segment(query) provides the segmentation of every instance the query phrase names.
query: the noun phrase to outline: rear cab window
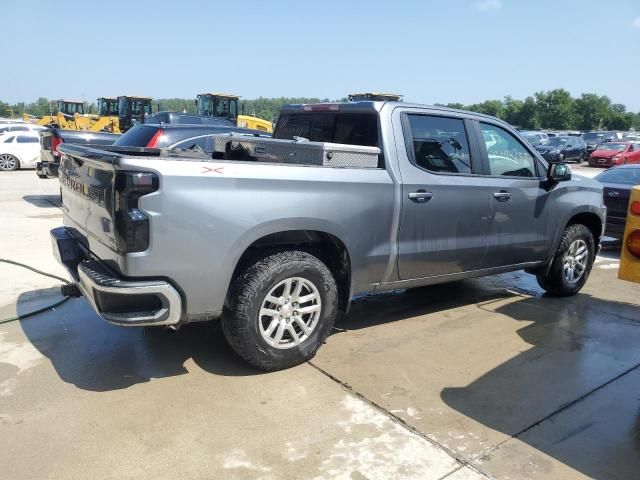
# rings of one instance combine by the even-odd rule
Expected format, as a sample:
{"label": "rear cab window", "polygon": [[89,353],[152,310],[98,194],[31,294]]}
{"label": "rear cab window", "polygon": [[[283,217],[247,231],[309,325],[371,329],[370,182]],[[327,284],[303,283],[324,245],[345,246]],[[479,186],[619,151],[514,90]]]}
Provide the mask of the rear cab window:
{"label": "rear cab window", "polygon": [[160,127],[137,125],[130,129],[117,139],[113,146],[146,146],[156,133]]}
{"label": "rear cab window", "polygon": [[340,113],[319,112],[315,113],[289,113],[281,115],[274,133],[274,139],[292,139],[296,137],[302,137],[315,142],[323,142],[367,146],[379,146],[378,131],[378,117],[376,113]]}
{"label": "rear cab window", "polygon": [[[381,136],[379,130],[378,112],[373,110],[353,112],[329,112],[325,111],[311,112],[301,111],[286,111],[281,113],[272,137],[276,139],[290,140],[296,137],[302,137],[310,141],[376,147],[383,151]],[[382,152],[379,156],[378,168],[384,168],[384,158]]]}

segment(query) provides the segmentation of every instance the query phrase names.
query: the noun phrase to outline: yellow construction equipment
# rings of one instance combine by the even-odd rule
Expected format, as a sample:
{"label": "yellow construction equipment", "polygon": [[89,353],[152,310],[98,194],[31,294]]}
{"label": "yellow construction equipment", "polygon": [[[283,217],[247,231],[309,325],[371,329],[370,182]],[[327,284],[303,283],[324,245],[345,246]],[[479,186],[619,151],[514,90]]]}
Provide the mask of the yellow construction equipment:
{"label": "yellow construction equipment", "polygon": [[622,247],[618,277],[623,280],[640,283],[640,186],[634,186],[631,191]]}
{"label": "yellow construction equipment", "polygon": [[85,130],[98,132],[99,131],[106,131],[116,133],[121,133],[119,122],[118,107],[118,98],[112,97],[99,97],[97,100],[97,115],[89,115],[90,122]]}
{"label": "yellow construction equipment", "polygon": [[[147,97],[99,97],[97,100],[98,114],[85,114],[84,102],[68,100],[56,100],[57,112],[38,118],[24,112],[23,117],[24,121],[47,126],[56,126],[63,129],[94,131],[106,131],[116,133],[121,133],[130,127],[132,123],[132,117],[138,118],[151,113],[151,99]],[[144,113],[141,115],[136,109],[142,108]],[[120,114],[120,107],[122,107],[122,114]]]}
{"label": "yellow construction equipment", "polygon": [[232,95],[220,93],[203,93],[197,95],[196,102],[198,109],[198,114],[202,116],[223,118],[235,123],[239,127],[252,129],[272,133],[273,127],[272,122],[250,115],[245,115],[244,112],[239,113],[238,105],[240,97],[236,95]]}
{"label": "yellow construction equipment", "polygon": [[79,126],[85,124],[84,120],[80,120],[80,124],[76,123],[77,117],[82,117],[84,114],[84,102],[69,100],[57,100],[57,113],[55,114],[46,115],[40,118],[32,116],[26,113],[23,114],[24,121],[45,126],[56,126],[67,129],[83,129]]}

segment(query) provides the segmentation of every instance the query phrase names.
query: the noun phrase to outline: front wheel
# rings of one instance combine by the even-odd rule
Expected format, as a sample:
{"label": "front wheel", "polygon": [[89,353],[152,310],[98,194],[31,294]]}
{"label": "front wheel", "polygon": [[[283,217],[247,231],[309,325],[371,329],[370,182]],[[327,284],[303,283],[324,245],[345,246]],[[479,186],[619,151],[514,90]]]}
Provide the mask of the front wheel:
{"label": "front wheel", "polygon": [[5,171],[11,171],[15,170],[19,168],[19,162],[17,158],[12,155],[8,154],[0,154],[0,170]]}
{"label": "front wheel", "polygon": [[580,165],[584,162],[585,158],[585,154],[584,152],[580,152],[580,154],[577,160],[577,164]]}
{"label": "front wheel", "polygon": [[252,365],[264,370],[277,370],[291,367],[310,360],[328,336],[337,315],[337,287],[334,277],[324,263],[314,256],[302,251],[286,251],[266,256],[247,268],[234,282],[222,320],[223,331],[228,342],[235,352]]}
{"label": "front wheel", "polygon": [[575,224],[567,227],[564,232],[559,246],[553,258],[551,266],[546,273],[537,275],[537,280],[540,286],[548,293],[555,296],[569,296],[577,294],[585,284],[591,271],[595,255],[595,243],[592,233],[585,225]]}

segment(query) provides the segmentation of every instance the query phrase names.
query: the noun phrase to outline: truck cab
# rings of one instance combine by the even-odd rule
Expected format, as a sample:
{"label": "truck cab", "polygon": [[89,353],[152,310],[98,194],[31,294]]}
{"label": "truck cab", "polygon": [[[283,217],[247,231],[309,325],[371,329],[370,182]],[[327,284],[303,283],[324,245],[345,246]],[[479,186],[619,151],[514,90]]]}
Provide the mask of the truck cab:
{"label": "truck cab", "polygon": [[65,115],[74,116],[76,113],[80,115],[84,115],[84,102],[68,100],[57,100],[57,111]]}
{"label": "truck cab", "polygon": [[102,117],[112,116],[117,117],[119,116],[119,111],[118,98],[112,97],[101,97],[97,99],[97,103],[98,115]]}
{"label": "truck cab", "polygon": [[121,133],[127,130],[136,123],[143,123],[145,116],[152,114],[152,98],[148,97],[122,96],[118,96],[118,108],[119,126]]}

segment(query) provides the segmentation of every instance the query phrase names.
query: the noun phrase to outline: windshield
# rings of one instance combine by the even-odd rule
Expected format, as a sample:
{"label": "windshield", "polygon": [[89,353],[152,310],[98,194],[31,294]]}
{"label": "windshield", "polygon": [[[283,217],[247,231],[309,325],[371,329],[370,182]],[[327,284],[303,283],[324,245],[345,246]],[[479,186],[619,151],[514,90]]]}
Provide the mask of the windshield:
{"label": "windshield", "polygon": [[548,144],[548,145],[555,146],[563,146],[567,144],[570,139],[566,137],[553,137],[549,139]]}
{"label": "windshield", "polygon": [[597,150],[614,151],[621,151],[625,150],[627,146],[626,144],[616,143],[606,143],[599,146]]}
{"label": "windshield", "polygon": [[532,145],[534,146],[542,144],[542,141],[540,135],[536,133],[530,133],[526,132],[528,133],[522,133],[523,137]]}
{"label": "windshield", "polygon": [[204,95],[199,96],[198,107],[198,113],[202,116],[227,118],[232,119],[237,118],[238,110],[238,100],[234,98],[213,96],[211,95]]}
{"label": "windshield", "polygon": [[84,114],[84,106],[82,103],[64,102],[60,102],[59,107],[61,112],[68,115],[72,115],[76,113]]}
{"label": "windshield", "polygon": [[103,116],[118,116],[118,101],[115,99],[110,99],[100,98],[97,103],[98,109],[98,115]]}
{"label": "windshield", "polygon": [[130,115],[134,117],[142,117],[143,111],[145,115],[150,115],[152,112],[150,99],[125,97],[120,97],[118,100],[118,106],[119,116],[126,117]]}

